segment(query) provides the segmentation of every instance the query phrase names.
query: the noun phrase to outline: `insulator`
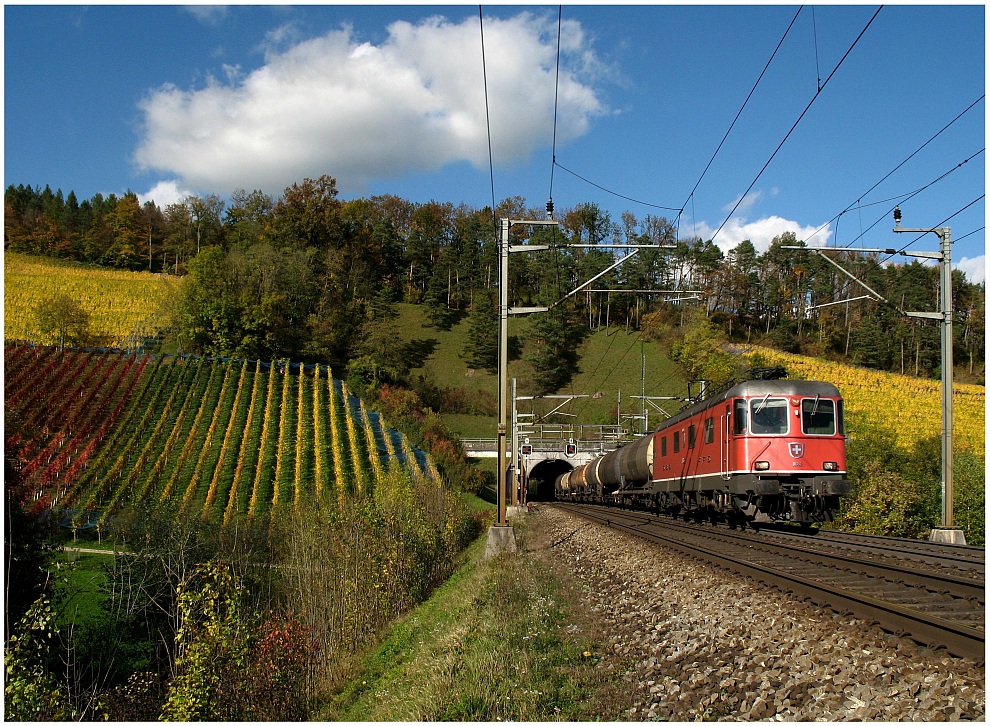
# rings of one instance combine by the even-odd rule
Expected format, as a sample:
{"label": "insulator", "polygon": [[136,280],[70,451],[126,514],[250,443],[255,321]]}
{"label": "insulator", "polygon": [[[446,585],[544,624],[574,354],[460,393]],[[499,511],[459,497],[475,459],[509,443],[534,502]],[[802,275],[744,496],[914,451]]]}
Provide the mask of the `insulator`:
{"label": "insulator", "polygon": [[552,197],[548,199],[546,206],[547,220],[553,220],[554,206]]}

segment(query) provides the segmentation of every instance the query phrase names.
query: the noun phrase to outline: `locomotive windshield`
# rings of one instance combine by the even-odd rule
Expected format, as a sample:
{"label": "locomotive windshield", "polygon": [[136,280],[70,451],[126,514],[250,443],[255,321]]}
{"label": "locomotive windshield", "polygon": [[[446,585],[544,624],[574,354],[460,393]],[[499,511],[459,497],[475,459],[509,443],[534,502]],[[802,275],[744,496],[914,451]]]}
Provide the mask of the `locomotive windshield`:
{"label": "locomotive windshield", "polygon": [[788,409],[787,400],[782,398],[753,399],[750,403],[751,409],[751,433],[756,434],[786,434],[788,430]]}
{"label": "locomotive windshield", "polygon": [[805,434],[814,435],[834,435],[837,431],[837,420],[835,402],[831,400],[827,400],[817,397],[813,399],[803,399],[801,409],[802,429]]}

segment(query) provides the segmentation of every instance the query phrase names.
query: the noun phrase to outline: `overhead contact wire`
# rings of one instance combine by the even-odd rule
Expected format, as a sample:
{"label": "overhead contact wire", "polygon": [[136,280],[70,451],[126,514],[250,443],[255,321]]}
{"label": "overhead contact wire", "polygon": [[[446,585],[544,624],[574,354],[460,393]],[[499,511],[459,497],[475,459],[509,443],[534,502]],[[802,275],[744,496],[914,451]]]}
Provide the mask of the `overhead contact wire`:
{"label": "overhead contact wire", "polygon": [[794,16],[757,79],[724,135],[681,208],[680,213],[686,208],[688,201],[692,200],[696,191],[724,144],[756,90],[795,23],[803,7],[802,5]]}
{"label": "overhead contact wire", "polygon": [[[977,99],[945,125],[912,153],[866,191],[857,198],[857,203],[868,195],[932,142],[939,136],[953,125],[968,112],[979,103],[985,99],[985,93]],[[857,207],[853,207],[853,203],[829,221],[831,222],[837,220],[841,215]],[[963,161],[959,166],[966,163],[984,150],[981,148],[980,152]],[[926,188],[948,175],[943,175],[922,189]],[[824,228],[824,227],[818,229],[812,236]]]}
{"label": "overhead contact wire", "polygon": [[[552,204],[553,192],[554,172],[556,161],[556,136],[558,112],[559,79],[560,61],[561,34],[562,16],[562,4],[558,8],[557,46],[556,55],[555,88],[552,139],[552,158],[550,175],[549,196],[549,200],[548,205]],[[548,212],[552,211],[552,207],[548,207]]]}
{"label": "overhead contact wire", "polygon": [[739,198],[726,218],[711,237],[713,241],[731,218],[768,167],[818,98],[861,39],[883,8],[882,4],[876,11],[861,31],[804,109],[746,190]]}
{"label": "overhead contact wire", "polygon": [[554,160],[554,165],[557,167],[596,188],[609,194],[644,206],[671,211],[680,212],[678,208],[664,206],[636,199],[616,192],[598,184],[584,177]]}
{"label": "overhead contact wire", "polygon": [[493,163],[489,105],[486,63],[484,40],[483,17],[482,6],[479,4],[479,21],[481,40],[481,46],[483,73],[483,81],[485,101],[486,119],[490,173],[490,177],[492,204],[493,228],[496,239],[498,236],[498,229],[496,213],[496,204]]}
{"label": "overhead contact wire", "polygon": [[[834,222],[838,225],[838,220],[849,211],[860,211],[867,207],[880,205],[895,201],[904,202],[916,196],[946,178],[981,154],[986,152],[984,147],[933,180],[915,190],[876,201],[856,206],[851,205],[819,227],[808,238],[809,240]],[[852,240],[849,245],[859,240],[879,223],[886,216],[886,212],[864,230],[860,221],[860,234]],[[876,183],[867,193],[877,187]],[[857,201],[862,200],[861,196]]]}

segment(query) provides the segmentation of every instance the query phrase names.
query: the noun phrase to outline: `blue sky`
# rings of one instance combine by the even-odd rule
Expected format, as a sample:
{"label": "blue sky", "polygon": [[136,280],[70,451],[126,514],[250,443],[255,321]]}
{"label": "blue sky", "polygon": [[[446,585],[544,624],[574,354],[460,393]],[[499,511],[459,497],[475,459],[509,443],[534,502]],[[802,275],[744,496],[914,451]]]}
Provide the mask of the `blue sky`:
{"label": "blue sky", "polygon": [[748,238],[761,250],[785,230],[814,245],[938,249],[936,236],[892,235],[892,206],[900,203],[904,227],[952,226],[954,262],[974,281],[983,281],[985,242],[985,9],[980,5],[892,5],[860,5],[805,6],[563,5],[559,77],[556,64],[558,6],[484,6],[484,68],[478,5],[412,6],[42,6],[4,6],[4,182],[74,190],[79,198],[131,190],[164,206],[188,194],[230,194],[237,189],[261,189],[277,197],[290,183],[330,173],[344,198],[390,193],[418,202],[436,200],[481,207],[491,204],[489,123],[496,199],[521,195],[533,208],[542,208],[551,192],[558,211],[589,201],[607,209],[617,223],[623,211],[676,219],[682,236],[712,237],[726,251]]}

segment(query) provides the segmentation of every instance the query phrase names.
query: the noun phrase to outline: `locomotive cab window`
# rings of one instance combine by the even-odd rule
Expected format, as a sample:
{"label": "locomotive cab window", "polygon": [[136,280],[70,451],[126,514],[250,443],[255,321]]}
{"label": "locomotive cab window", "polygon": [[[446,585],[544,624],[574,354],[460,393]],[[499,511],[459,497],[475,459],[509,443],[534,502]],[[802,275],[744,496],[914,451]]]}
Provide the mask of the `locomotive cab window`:
{"label": "locomotive cab window", "polygon": [[694,449],[696,442],[696,427],[694,424],[690,424],[688,428],[688,449]]}
{"label": "locomotive cab window", "polygon": [[704,420],[704,443],[709,444],[714,442],[714,417],[710,417]]}
{"label": "locomotive cab window", "polygon": [[673,452],[677,454],[680,450],[680,431],[674,431],[673,434]]}
{"label": "locomotive cab window", "polygon": [[663,436],[660,440],[661,448],[661,456],[667,456],[667,437]]}
{"label": "locomotive cab window", "polygon": [[802,429],[804,434],[813,435],[834,435],[838,431],[835,404],[834,400],[827,400],[817,397],[813,399],[803,399],[801,406]]}
{"label": "locomotive cab window", "polygon": [[761,399],[754,399],[750,401],[751,419],[751,433],[756,434],[786,434],[788,430],[788,406],[787,399],[766,397]]}
{"label": "locomotive cab window", "polygon": [[740,435],[745,433],[747,427],[748,411],[748,402],[743,399],[736,399],[734,402],[733,429],[733,435]]}

